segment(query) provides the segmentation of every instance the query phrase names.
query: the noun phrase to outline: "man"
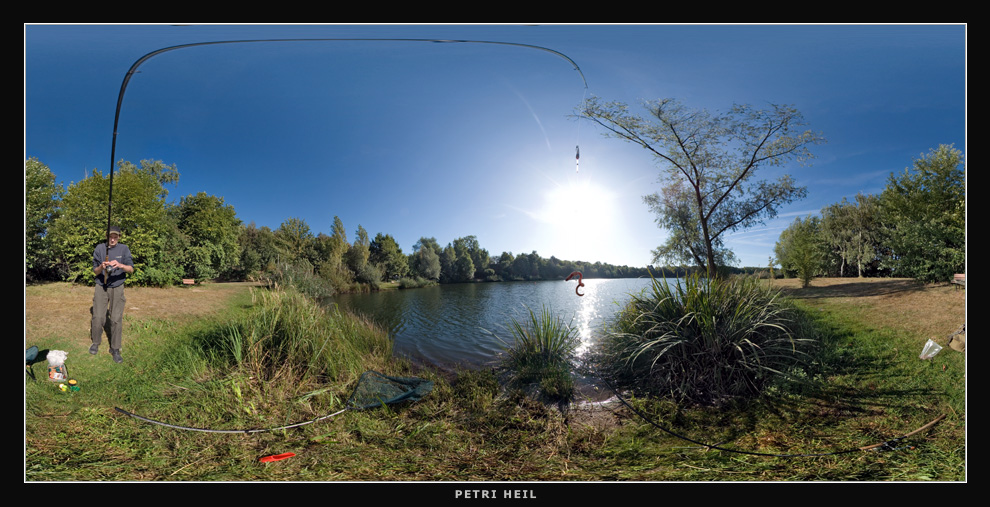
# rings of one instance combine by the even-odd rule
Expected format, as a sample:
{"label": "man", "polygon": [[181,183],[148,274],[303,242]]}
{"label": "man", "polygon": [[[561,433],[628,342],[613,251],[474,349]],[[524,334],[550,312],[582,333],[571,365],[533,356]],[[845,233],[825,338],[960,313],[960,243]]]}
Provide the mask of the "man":
{"label": "man", "polygon": [[126,300],[124,296],[124,283],[126,275],[134,271],[132,256],[128,246],[119,243],[121,233],[119,227],[111,226],[109,232],[109,250],[104,242],[94,249],[93,267],[96,277],[91,330],[92,344],[88,352],[95,355],[98,351],[101,341],[108,310],[110,314],[110,328],[109,337],[111,355],[116,363],[121,363],[122,318]]}

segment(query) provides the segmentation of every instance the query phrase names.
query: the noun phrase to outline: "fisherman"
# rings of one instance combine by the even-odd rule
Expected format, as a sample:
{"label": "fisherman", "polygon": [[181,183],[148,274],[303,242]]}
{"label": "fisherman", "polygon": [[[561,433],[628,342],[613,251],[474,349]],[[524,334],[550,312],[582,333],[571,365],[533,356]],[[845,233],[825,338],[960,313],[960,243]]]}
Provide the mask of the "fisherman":
{"label": "fisherman", "polygon": [[93,256],[93,270],[96,276],[95,291],[93,300],[91,332],[92,344],[89,350],[90,354],[97,354],[103,333],[108,311],[110,315],[110,328],[108,336],[112,358],[117,363],[121,363],[122,319],[126,300],[124,296],[124,284],[126,275],[134,271],[133,262],[130,250],[126,245],[119,243],[121,232],[119,227],[113,225],[109,230],[108,236],[109,246],[103,242],[95,248]]}

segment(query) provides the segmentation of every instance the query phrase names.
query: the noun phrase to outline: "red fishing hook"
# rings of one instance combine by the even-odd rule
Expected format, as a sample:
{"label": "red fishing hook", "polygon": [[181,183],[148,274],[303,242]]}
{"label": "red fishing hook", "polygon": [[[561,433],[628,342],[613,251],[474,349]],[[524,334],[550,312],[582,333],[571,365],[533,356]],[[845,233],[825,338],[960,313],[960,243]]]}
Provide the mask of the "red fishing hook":
{"label": "red fishing hook", "polygon": [[573,277],[576,275],[578,278],[578,284],[575,289],[575,293],[579,296],[584,296],[577,290],[585,285],[582,280],[583,276],[580,271],[575,271],[568,275],[565,281],[569,281]]}

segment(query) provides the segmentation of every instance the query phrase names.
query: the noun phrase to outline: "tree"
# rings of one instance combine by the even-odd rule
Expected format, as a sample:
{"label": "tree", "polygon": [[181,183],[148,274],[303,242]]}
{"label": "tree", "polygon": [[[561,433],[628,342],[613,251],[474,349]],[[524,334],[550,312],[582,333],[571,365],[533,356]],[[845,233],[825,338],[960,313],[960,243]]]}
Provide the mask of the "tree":
{"label": "tree", "polygon": [[[159,161],[143,160],[139,168],[126,161],[119,162],[114,177],[111,221],[122,229],[122,242],[128,245],[133,255],[136,272],[128,279],[135,284],[164,285],[178,280],[181,275],[180,260],[160,253],[168,246],[164,242],[174,224],[167,218],[165,199],[168,193],[163,184],[177,181],[178,175],[174,165],[168,166]],[[60,213],[50,229],[55,255],[65,273],[65,279],[87,284],[93,282],[92,259],[94,246],[106,240],[108,218],[109,178],[95,169],[90,176],[68,187],[63,197]]]}
{"label": "tree", "polygon": [[582,105],[579,116],[593,121],[606,130],[606,135],[629,141],[646,149],[664,166],[666,177],[660,177],[666,189],[643,198],[657,216],[657,224],[672,231],[667,243],[654,253],[676,260],[698,264],[714,276],[719,265],[730,257],[721,242],[725,233],[756,225],[776,216],[780,206],[805,196],[806,188],[796,186],[790,175],[780,176],[776,181],[754,180],[755,173],[762,168],[780,166],[792,161],[802,161],[811,157],[809,146],[823,141],[822,137],[809,131],[797,132],[804,124],[801,114],[789,106],[770,105],[765,111],[739,104],[725,114],[712,114],[704,110],[688,109],[671,98],[643,103],[650,118],[630,114],[626,104],[591,98]]}
{"label": "tree", "polygon": [[949,145],[941,145],[927,155],[915,160],[913,170],[906,169],[898,176],[891,174],[879,202],[881,218],[887,234],[885,242],[893,254],[885,261],[896,275],[911,277],[927,282],[952,280],[953,274],[965,272],[965,246],[966,242],[965,215],[965,177],[962,152]]}
{"label": "tree", "polygon": [[182,198],[177,206],[171,207],[169,211],[176,223],[187,245],[184,265],[185,275],[197,278],[214,278],[222,274],[228,274],[239,263],[241,254],[238,240],[241,224],[233,207],[224,203],[224,198],[201,192]]}
{"label": "tree", "polygon": [[315,238],[307,223],[302,218],[291,217],[280,224],[279,228],[273,231],[281,253],[284,254],[283,262],[293,262],[301,260],[308,260],[311,264],[311,259],[314,253],[313,247]]}
{"label": "tree", "polygon": [[368,283],[367,279],[379,276],[379,273],[372,273],[366,269],[366,265],[370,256],[370,241],[366,230],[359,224],[356,234],[356,238],[354,242],[350,247],[345,255],[347,267],[354,273],[358,280],[364,283]]}
{"label": "tree", "polygon": [[439,253],[439,246],[435,238],[422,238],[413,246],[414,252],[410,257],[410,269],[418,275],[426,279],[435,281],[440,278],[441,268]]}
{"label": "tree", "polygon": [[879,258],[879,241],[882,236],[882,228],[879,211],[879,196],[858,193],[856,197],[856,205],[853,223],[852,252],[853,260],[856,264],[858,277],[864,276],[864,272],[871,266],[875,266]]}
{"label": "tree", "polygon": [[786,276],[795,276],[801,280],[803,287],[808,287],[812,279],[819,274],[822,266],[824,242],[821,237],[820,226],[820,220],[816,217],[811,216],[803,220],[799,217],[786,229],[782,233],[775,247],[775,254]]}
{"label": "tree", "polygon": [[330,236],[320,233],[314,240],[314,262],[321,277],[330,281],[335,288],[341,288],[350,284],[354,277],[354,271],[348,267],[346,256],[352,246],[347,241],[346,232],[341,219],[334,215]]}
{"label": "tree", "polygon": [[[463,281],[468,281],[474,278],[485,278],[484,270],[487,268],[490,261],[489,252],[485,249],[481,248],[477,238],[473,235],[454,239],[453,245],[457,260],[455,268],[458,272],[458,277]],[[466,257],[471,261],[470,264],[463,260],[462,257]],[[471,268],[471,272],[467,273],[467,268]]]}
{"label": "tree", "polygon": [[512,266],[514,259],[512,252],[503,251],[503,253],[498,257],[496,262],[493,264],[494,268],[495,274],[500,280],[511,280],[513,276]]}
{"label": "tree", "polygon": [[59,204],[64,190],[61,184],[55,185],[55,176],[48,167],[36,158],[32,157],[25,161],[25,264],[26,276],[31,279],[53,279],[56,275],[51,272],[55,259],[49,229],[57,217]]}
{"label": "tree", "polygon": [[369,262],[376,265],[381,270],[381,274],[384,280],[389,280],[401,277],[407,274],[408,270],[408,262],[406,257],[393,237],[387,234],[378,233],[369,246]]}
{"label": "tree", "polygon": [[855,216],[857,212],[855,207],[844,198],[842,202],[833,204],[822,209],[821,231],[823,239],[830,248],[830,252],[839,263],[838,276],[845,277],[845,266],[855,258]]}
{"label": "tree", "polygon": [[270,228],[263,226],[259,228],[252,222],[246,226],[242,226],[239,235],[239,244],[242,251],[241,260],[242,275],[246,277],[253,277],[264,272],[270,272],[275,270],[275,264],[279,255],[276,238]]}

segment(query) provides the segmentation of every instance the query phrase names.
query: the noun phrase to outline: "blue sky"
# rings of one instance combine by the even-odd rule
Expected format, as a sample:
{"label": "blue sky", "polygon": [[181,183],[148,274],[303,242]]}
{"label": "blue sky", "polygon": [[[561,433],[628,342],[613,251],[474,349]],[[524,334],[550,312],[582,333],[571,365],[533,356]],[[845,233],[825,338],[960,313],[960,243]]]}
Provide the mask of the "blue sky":
{"label": "blue sky", "polygon": [[[243,221],[274,229],[291,216],[304,219],[315,233],[329,233],[334,215],[341,217],[351,242],[359,223],[371,234],[390,233],[408,254],[419,237],[435,237],[441,245],[471,234],[493,255],[537,251],[541,256],[639,266],[650,263],[650,250],[666,240],[641,197],[660,189],[658,166],[642,148],[602,136],[601,129],[569,117],[584,98],[592,95],[636,105],[642,100],[672,97],[691,107],[725,111],[734,104],[791,104],[802,112],[811,129],[822,132],[829,143],[815,147],[813,165],[781,168],[809,189],[807,198],[784,207],[778,219],[726,238],[743,266],[765,266],[780,232],[795,219],[860,193],[879,193],[890,173],[904,171],[917,158],[944,143],[966,152],[966,25],[350,25],[24,25],[24,157],[38,157],[65,185],[109,168],[115,108],[124,74],[141,56],[164,47],[201,42],[277,38],[446,39],[506,42],[544,47],[567,55],[580,69],[555,53],[511,45],[391,41],[275,42],[214,45],[174,50],[147,60],[130,81],[123,100],[115,157],[135,162],[150,158],[178,166],[180,183],[170,189],[170,201],[202,191],[223,197]],[[575,163],[575,146],[580,146],[580,170]]]}

